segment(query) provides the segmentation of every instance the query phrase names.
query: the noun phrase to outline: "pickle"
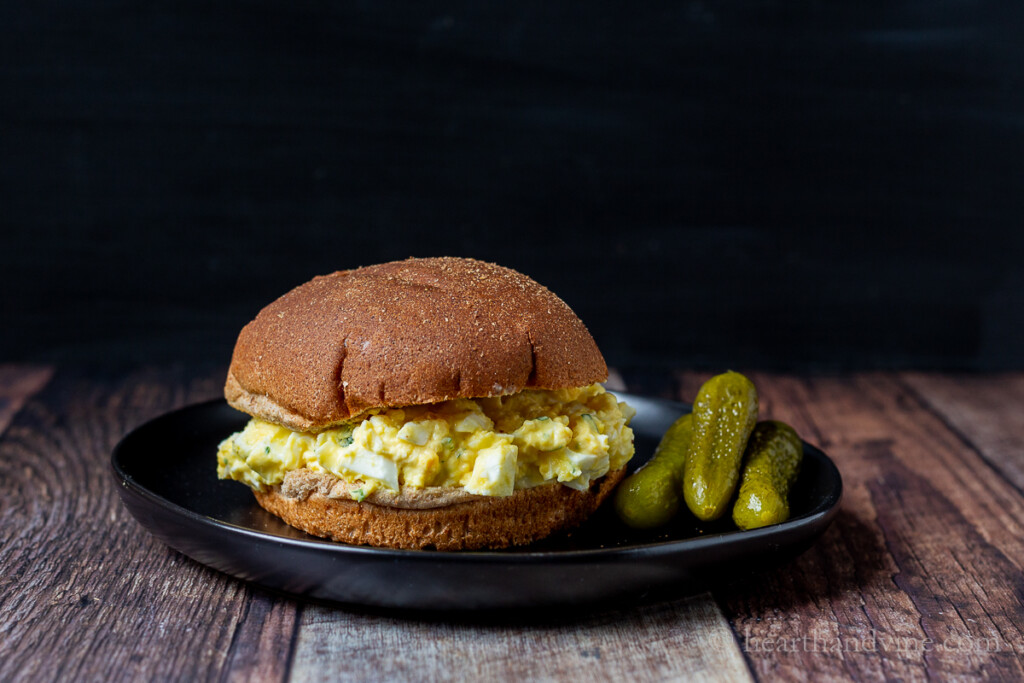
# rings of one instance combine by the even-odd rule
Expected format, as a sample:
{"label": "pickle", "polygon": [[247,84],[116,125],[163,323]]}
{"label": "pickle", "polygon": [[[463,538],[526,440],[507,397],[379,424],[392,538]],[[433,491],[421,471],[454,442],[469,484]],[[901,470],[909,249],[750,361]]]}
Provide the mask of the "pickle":
{"label": "pickle", "polygon": [[697,518],[703,521],[715,520],[724,514],[737,487],[742,459],[750,435],[756,423],[758,411],[758,397],[753,383],[741,374],[731,371],[711,378],[700,389],[693,408],[693,441],[685,463],[683,494],[688,507]]}
{"label": "pickle", "polygon": [[789,518],[788,493],[798,474],[803,454],[802,442],[796,432],[786,424],[776,421],[766,421],[757,424],[751,436],[747,449],[738,498],[733,509],[733,520],[740,529],[747,530],[784,522]]}
{"label": "pickle", "polygon": [[685,460],[692,437],[692,414],[687,414],[676,420],[663,436],[651,460],[624,481],[617,489],[613,505],[620,518],[631,527],[643,529],[660,526],[671,520],[678,510]]}

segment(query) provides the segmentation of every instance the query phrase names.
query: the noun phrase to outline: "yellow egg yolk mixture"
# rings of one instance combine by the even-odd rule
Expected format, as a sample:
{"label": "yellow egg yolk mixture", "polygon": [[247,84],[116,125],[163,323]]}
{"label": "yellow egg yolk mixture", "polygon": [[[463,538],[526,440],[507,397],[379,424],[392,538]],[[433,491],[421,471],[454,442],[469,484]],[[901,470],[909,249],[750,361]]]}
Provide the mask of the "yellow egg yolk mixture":
{"label": "yellow egg yolk mixture", "polygon": [[304,468],[330,473],[350,483],[361,483],[358,500],[380,486],[397,492],[400,487],[459,487],[474,495],[507,496],[517,490],[554,482],[585,491],[591,481],[625,465],[633,454],[633,433],[628,424],[636,412],[597,383],[586,387],[556,391],[528,390],[502,397],[454,400],[433,404],[376,411],[365,418],[314,434],[297,432],[256,418],[220,444],[218,452],[218,477],[241,481],[258,490],[281,483],[289,471]]}

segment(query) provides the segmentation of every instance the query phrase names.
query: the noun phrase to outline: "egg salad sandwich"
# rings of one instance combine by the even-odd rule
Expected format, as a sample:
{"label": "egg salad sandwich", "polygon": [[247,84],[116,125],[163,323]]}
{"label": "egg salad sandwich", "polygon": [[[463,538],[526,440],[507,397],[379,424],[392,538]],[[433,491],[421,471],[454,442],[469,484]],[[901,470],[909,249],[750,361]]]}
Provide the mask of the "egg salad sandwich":
{"label": "egg salad sandwich", "polygon": [[535,281],[511,269],[470,259],[429,257],[335,272],[301,285],[264,308],[239,334],[224,391],[231,406],[252,416],[245,428],[221,442],[217,456],[217,476],[250,485],[260,506],[307,533],[348,543],[397,548],[474,549],[526,544],[582,522],[611,494],[633,453],[632,409],[598,384],[607,378],[606,363],[584,324],[561,299]]}

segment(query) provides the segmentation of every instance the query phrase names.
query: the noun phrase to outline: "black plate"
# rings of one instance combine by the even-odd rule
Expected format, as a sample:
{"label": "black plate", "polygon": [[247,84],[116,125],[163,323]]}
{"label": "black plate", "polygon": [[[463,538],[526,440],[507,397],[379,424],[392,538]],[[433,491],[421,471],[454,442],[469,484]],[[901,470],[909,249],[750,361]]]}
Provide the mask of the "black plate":
{"label": "black plate", "polygon": [[[791,521],[752,531],[737,531],[729,520],[701,525],[684,510],[673,524],[656,532],[639,532],[622,525],[607,504],[580,528],[525,547],[501,551],[447,552],[379,549],[325,541],[292,528],[259,507],[245,485],[216,479],[215,451],[220,440],[243,427],[248,418],[219,400],[183,408],[150,421],[127,435],[114,450],[112,463],[122,501],[139,522],[162,541],[198,561],[233,576],[299,597],[370,606],[434,610],[453,610],[589,604],[666,597],[695,592],[735,570],[759,571],[787,560],[802,552],[824,531],[837,510],[843,485],[837,468],[820,450],[805,443],[802,472],[791,494]],[[620,397],[638,410],[633,423],[638,451],[630,465],[634,469],[649,458],[661,435],[677,417],[690,409],[683,404],[619,393]]]}

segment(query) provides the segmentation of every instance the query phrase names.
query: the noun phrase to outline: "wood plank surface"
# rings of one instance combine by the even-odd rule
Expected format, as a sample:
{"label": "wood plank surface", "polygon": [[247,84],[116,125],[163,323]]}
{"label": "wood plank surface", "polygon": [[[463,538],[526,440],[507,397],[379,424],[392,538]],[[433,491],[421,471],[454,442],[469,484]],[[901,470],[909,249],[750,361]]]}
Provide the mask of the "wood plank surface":
{"label": "wood plank surface", "polygon": [[[631,679],[766,680],[989,679],[1020,680],[1024,675],[1024,501],[1020,489],[1024,380],[1018,374],[990,378],[881,373],[843,376],[797,377],[751,373],[762,395],[762,416],[787,420],[834,459],[844,476],[845,494],[836,522],[810,550],[788,565],[689,599],[574,618],[459,621],[301,604],[220,575],[160,544],[131,518],[118,501],[108,462],[113,444],[135,425],[181,405],[219,395],[223,371],[147,370],[118,378],[18,366],[0,366],[0,458],[6,474],[0,483],[0,680],[174,680],[299,681],[351,678],[375,680],[541,679]],[[691,401],[706,373],[680,372],[673,376],[625,372],[616,379],[633,391]]]}
{"label": "wood plank surface", "polygon": [[752,681],[727,622],[709,594],[703,594],[683,600],[626,612],[614,612],[547,625],[523,623],[468,624],[412,621],[380,616],[355,615],[331,608],[309,607],[304,611],[295,653],[291,681],[360,680],[438,681],[443,680],[520,681],[593,680],[606,681],[643,680]]}
{"label": "wood plank surface", "polygon": [[904,381],[913,388],[921,400],[934,409],[948,426],[974,445],[983,459],[1016,486],[1018,490],[1024,492],[1024,373],[1010,373],[997,375],[942,375],[919,373],[903,374]]}
{"label": "wood plank surface", "polygon": [[0,364],[0,436],[4,433],[11,420],[29,398],[40,390],[50,379],[53,373],[53,368],[46,366],[25,366],[9,364]]}
{"label": "wood plank surface", "polygon": [[[875,680],[880,679],[1022,679],[1024,671],[1017,652],[1024,652],[1024,583],[1021,572],[1024,562],[1024,501],[1011,484],[984,463],[975,446],[950,430],[912,390],[889,374],[804,378],[752,374],[762,394],[762,415],[785,420],[832,456],[844,476],[845,493],[839,516],[823,538],[796,562],[762,576],[758,581],[715,591],[758,678]],[[693,396],[706,375],[684,374],[679,379],[684,396]]]}
{"label": "wood plank surface", "polygon": [[0,652],[0,680],[46,681],[51,680],[250,680],[249,673],[257,669],[261,680],[282,680],[298,606],[292,601],[271,597],[195,563],[155,540],[132,519],[117,498],[108,460],[115,442],[128,430],[147,419],[184,404],[218,395],[222,375],[193,379],[182,373],[142,373],[111,383],[61,373],[16,416],[0,444],[5,476],[0,481],[0,552],[4,569],[0,585]]}

